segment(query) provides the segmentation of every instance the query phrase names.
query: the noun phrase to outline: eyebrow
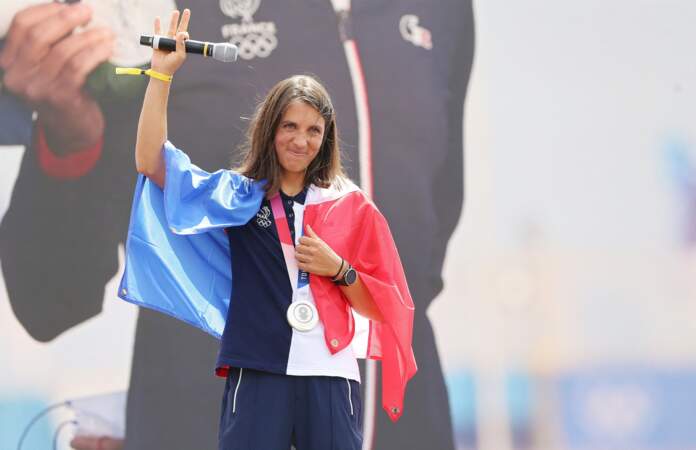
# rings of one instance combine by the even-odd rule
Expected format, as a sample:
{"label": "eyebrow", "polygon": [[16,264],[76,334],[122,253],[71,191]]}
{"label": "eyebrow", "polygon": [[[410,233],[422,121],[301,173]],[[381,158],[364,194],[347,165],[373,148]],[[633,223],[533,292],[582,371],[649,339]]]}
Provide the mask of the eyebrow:
{"label": "eyebrow", "polygon": [[[297,125],[299,125],[295,121],[288,119],[283,119],[280,121],[280,125],[290,124]],[[312,124],[307,128],[311,129],[313,128],[321,131],[325,128],[322,125],[318,124]]]}

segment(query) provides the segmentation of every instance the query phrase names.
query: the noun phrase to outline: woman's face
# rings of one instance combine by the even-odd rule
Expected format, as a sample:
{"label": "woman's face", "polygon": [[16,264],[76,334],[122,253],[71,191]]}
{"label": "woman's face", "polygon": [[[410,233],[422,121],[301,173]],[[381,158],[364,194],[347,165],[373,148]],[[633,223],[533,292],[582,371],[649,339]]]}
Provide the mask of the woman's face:
{"label": "woman's face", "polygon": [[276,155],[284,173],[304,173],[309,165],[317,155],[321,146],[325,129],[325,122],[323,118],[315,108],[301,101],[293,101],[288,106],[282,116],[275,134],[274,140]]}

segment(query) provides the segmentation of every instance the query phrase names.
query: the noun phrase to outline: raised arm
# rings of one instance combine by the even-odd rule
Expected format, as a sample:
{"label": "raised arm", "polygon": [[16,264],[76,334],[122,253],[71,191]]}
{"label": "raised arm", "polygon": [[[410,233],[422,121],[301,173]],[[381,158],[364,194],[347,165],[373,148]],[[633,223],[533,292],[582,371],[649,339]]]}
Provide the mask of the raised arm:
{"label": "raised arm", "polygon": [[[145,175],[163,189],[165,181],[165,167],[162,147],[167,138],[167,108],[170,86],[170,82],[155,78],[151,78],[146,91],[138,125],[135,154],[136,168],[138,172]],[[182,65],[186,57],[184,42],[188,37],[187,30],[191,12],[186,8],[181,15],[181,20],[179,20],[179,10],[172,11],[167,36],[176,38],[177,44],[177,52],[166,52],[159,50],[153,50],[151,69],[162,74],[172,76]],[[161,26],[159,17],[155,19],[154,30],[156,35],[161,35]]]}

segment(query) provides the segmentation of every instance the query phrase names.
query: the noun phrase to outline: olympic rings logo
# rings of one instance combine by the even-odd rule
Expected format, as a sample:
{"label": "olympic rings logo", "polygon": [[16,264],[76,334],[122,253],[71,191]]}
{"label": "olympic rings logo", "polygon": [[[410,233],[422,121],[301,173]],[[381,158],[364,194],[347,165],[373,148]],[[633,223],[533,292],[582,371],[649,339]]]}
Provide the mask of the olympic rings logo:
{"label": "olympic rings logo", "polygon": [[264,58],[269,56],[273,50],[277,47],[278,43],[277,37],[273,34],[269,33],[249,33],[239,36],[235,36],[230,39],[230,42],[238,47],[239,56],[246,60],[252,59],[255,57],[260,57]]}
{"label": "olympic rings logo", "polygon": [[271,218],[271,213],[270,209],[266,206],[265,206],[257,213],[257,217],[256,221],[258,225],[264,228],[266,228],[270,226],[272,222],[271,223],[270,216]]}

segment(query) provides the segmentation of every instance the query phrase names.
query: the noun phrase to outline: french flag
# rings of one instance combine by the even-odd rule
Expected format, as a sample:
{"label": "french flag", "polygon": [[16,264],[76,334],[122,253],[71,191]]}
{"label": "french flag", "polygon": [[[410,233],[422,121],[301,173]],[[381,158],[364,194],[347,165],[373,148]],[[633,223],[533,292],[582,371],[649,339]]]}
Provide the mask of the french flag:
{"label": "french flag", "polygon": [[[118,294],[123,300],[164,313],[197,327],[220,339],[227,315],[232,284],[229,243],[224,228],[244,225],[255,216],[265,195],[263,183],[252,180],[230,170],[219,170],[211,174],[193,165],[187,155],[167,141],[163,148],[166,165],[166,183],[164,191],[141,174],[137,179],[126,244],[126,263]],[[341,291],[326,277],[310,276],[310,286],[325,333],[327,347],[333,354],[352,344],[358,356],[382,360],[383,407],[394,422],[401,416],[406,385],[417,369],[411,346],[414,308],[397,250],[385,219],[370,199],[349,180],[343,180],[326,189],[310,185],[305,204],[304,219],[327,244],[350,262],[358,272],[384,318],[383,322],[370,321],[353,314]],[[356,339],[361,328],[367,330],[366,339]]]}

